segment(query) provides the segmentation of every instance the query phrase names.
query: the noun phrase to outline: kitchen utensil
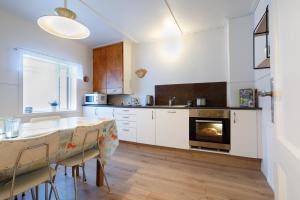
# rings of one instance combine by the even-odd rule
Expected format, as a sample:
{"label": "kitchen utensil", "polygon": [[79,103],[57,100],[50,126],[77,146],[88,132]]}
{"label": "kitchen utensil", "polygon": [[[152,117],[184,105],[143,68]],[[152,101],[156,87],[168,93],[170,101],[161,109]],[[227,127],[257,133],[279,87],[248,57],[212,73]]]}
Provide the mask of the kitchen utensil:
{"label": "kitchen utensil", "polygon": [[196,101],[196,106],[206,106],[206,99],[204,98],[197,98]]}
{"label": "kitchen utensil", "polygon": [[193,101],[192,100],[188,100],[187,102],[187,106],[190,107],[194,106],[193,105]]}

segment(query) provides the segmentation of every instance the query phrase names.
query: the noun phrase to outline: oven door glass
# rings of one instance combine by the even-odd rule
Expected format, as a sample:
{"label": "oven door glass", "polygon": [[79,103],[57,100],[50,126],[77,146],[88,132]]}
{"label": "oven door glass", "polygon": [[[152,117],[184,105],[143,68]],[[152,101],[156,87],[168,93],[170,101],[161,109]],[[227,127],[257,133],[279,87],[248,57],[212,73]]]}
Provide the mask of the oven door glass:
{"label": "oven door glass", "polygon": [[222,143],[223,139],[223,123],[222,121],[208,120],[195,120],[196,126],[196,140],[201,141],[213,142]]}

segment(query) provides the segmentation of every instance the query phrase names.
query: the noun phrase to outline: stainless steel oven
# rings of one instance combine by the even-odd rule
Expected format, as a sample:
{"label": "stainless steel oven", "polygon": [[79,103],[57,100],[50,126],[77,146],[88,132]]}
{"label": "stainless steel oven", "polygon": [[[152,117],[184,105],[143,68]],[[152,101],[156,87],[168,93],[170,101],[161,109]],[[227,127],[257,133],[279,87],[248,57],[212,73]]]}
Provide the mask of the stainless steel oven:
{"label": "stainless steel oven", "polygon": [[189,132],[190,138],[190,144],[191,148],[214,149],[212,150],[229,151],[230,149],[230,111],[227,109],[191,109],[190,112],[189,124],[190,134]]}

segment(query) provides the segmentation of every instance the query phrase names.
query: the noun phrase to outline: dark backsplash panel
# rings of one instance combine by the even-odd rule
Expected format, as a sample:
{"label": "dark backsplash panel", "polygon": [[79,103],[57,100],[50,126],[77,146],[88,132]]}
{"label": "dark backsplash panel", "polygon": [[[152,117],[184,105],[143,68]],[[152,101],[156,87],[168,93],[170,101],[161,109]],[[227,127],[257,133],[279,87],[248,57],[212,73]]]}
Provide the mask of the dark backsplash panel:
{"label": "dark backsplash panel", "polygon": [[195,106],[196,98],[206,98],[206,102],[207,106],[218,107],[223,107],[227,106],[227,82],[212,82],[208,83],[199,83],[183,84],[161,85],[155,85],[155,105],[168,105],[169,99],[174,96],[176,97],[175,104],[178,105],[186,105],[188,100],[192,100]]}

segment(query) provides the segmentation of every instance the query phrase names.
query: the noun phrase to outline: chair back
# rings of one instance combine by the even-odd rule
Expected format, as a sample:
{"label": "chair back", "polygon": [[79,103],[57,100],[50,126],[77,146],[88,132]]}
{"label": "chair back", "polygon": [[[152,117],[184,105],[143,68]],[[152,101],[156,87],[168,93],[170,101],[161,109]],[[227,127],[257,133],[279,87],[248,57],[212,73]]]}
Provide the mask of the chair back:
{"label": "chair back", "polygon": [[54,120],[62,118],[59,116],[49,116],[45,117],[31,118],[30,121],[31,123],[36,122],[44,121],[49,120]]}
{"label": "chair back", "polygon": [[70,139],[68,143],[66,144],[64,153],[59,156],[61,157],[57,160],[62,160],[68,157],[75,155],[79,153],[84,153],[85,151],[90,149],[94,147],[99,148],[98,143],[99,137],[104,125],[102,124],[104,123],[100,123],[92,126],[80,126],[76,128],[72,134]]}
{"label": "chair back", "polygon": [[59,145],[59,132],[52,132],[48,134],[36,137],[28,138],[18,138],[14,139],[0,140],[0,153],[1,157],[0,162],[0,182],[6,180],[10,180],[15,175],[19,175],[39,169],[48,165],[50,160],[51,161],[55,160]]}

